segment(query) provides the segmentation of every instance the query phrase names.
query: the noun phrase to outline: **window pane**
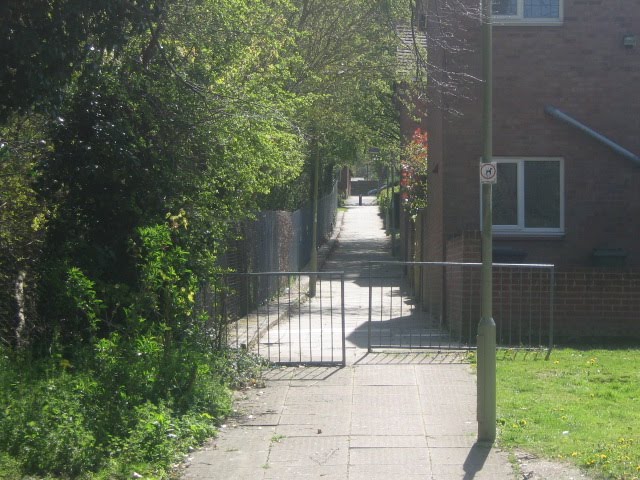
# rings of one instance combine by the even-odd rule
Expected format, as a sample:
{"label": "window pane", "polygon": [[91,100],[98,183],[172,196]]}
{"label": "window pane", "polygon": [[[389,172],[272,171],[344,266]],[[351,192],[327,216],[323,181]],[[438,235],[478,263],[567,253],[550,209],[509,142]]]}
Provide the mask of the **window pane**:
{"label": "window pane", "polygon": [[518,225],[518,214],[517,201],[518,197],[517,176],[517,163],[498,163],[497,182],[493,187],[493,225]]}
{"label": "window pane", "polygon": [[560,163],[555,161],[526,161],[524,174],[525,220],[525,228],[560,228]]}
{"label": "window pane", "polygon": [[495,15],[517,15],[517,0],[492,0],[492,13]]}
{"label": "window pane", "polygon": [[560,18],[560,11],[559,0],[524,0],[524,18]]}

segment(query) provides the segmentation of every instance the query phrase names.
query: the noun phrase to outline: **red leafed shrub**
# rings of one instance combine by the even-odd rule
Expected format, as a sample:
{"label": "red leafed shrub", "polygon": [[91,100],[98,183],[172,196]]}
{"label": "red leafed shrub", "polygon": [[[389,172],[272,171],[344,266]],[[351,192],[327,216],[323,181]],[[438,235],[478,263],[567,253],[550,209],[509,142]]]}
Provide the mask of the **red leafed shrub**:
{"label": "red leafed shrub", "polygon": [[414,133],[411,140],[405,147],[402,154],[402,175],[401,180],[403,204],[406,211],[414,218],[422,209],[427,207],[427,184],[428,162],[428,144],[427,133],[418,128]]}

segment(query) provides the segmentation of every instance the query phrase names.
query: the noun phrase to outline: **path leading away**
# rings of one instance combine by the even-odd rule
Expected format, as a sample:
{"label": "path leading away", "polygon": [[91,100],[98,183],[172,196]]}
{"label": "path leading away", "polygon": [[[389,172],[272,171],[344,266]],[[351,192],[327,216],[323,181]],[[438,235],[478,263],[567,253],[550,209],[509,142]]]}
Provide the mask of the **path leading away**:
{"label": "path leading away", "polygon": [[268,373],[265,387],[238,393],[235,414],[222,429],[220,436],[190,457],[183,475],[184,480],[329,479],[335,480],[422,479],[485,479],[498,480],[516,478],[505,452],[476,443],[476,377],[462,355],[451,353],[367,353],[366,323],[368,314],[368,282],[364,267],[368,260],[391,260],[388,242],[375,206],[365,197],[367,205],[359,206],[353,197],[342,220],[337,247],[325,263],[324,270],[346,272],[345,295],[347,347],[347,367],[296,367],[278,368]]}

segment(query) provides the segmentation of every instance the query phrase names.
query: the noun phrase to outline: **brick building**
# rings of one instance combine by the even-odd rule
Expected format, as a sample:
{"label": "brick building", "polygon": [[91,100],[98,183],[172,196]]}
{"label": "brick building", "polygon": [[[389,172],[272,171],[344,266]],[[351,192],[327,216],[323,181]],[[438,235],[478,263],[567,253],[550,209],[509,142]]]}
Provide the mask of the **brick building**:
{"label": "brick building", "polygon": [[[555,313],[559,336],[593,335],[603,329],[606,336],[640,336],[640,156],[640,6],[639,0],[494,0],[493,38],[494,74],[493,151],[498,167],[498,184],[494,186],[494,262],[549,263],[557,265]],[[481,76],[481,28],[477,0],[423,0],[419,5],[416,20],[426,33],[430,76],[427,111],[420,124],[429,133],[429,205],[412,230],[405,229],[405,256],[425,261],[479,261],[479,236],[481,213],[478,165],[482,152],[482,91]],[[446,289],[446,283],[424,278],[422,288],[428,284]],[[444,38],[456,39],[455,48],[442,48]],[[405,121],[403,127],[408,138],[416,125]],[[575,119],[599,139],[570,123]]]}

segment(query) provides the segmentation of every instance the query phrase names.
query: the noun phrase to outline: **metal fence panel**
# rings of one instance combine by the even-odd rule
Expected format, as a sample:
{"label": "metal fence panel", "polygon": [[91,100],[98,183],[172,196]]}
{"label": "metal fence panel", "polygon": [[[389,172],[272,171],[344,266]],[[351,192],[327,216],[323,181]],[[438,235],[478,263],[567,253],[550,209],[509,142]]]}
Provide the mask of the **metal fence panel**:
{"label": "metal fence panel", "polygon": [[[429,348],[442,350],[475,348],[478,322],[480,318],[480,263],[430,262],[370,262],[369,267],[369,322],[368,327],[369,349],[380,348]],[[496,326],[497,345],[514,348],[535,348],[546,344],[551,347],[553,338],[554,266],[547,265],[493,264],[493,315]]]}
{"label": "metal fence panel", "polygon": [[[243,348],[260,355],[277,364],[317,364],[346,365],[345,315],[344,310],[344,274],[340,272],[269,272],[265,273],[233,273],[220,275],[212,296],[212,310],[217,323],[224,326],[225,343],[232,348]],[[317,277],[316,294],[313,298],[307,293],[310,276]]]}
{"label": "metal fence panel", "polygon": [[[258,213],[254,220],[244,222],[238,226],[238,234],[241,239],[235,242],[220,260],[221,265],[233,271],[246,272],[301,271],[308,265],[311,256],[312,240],[313,211],[310,203],[293,212],[281,211],[266,211]],[[317,244],[321,245],[330,235],[335,225],[338,201],[337,182],[331,192],[321,197],[318,203],[318,223]]]}

